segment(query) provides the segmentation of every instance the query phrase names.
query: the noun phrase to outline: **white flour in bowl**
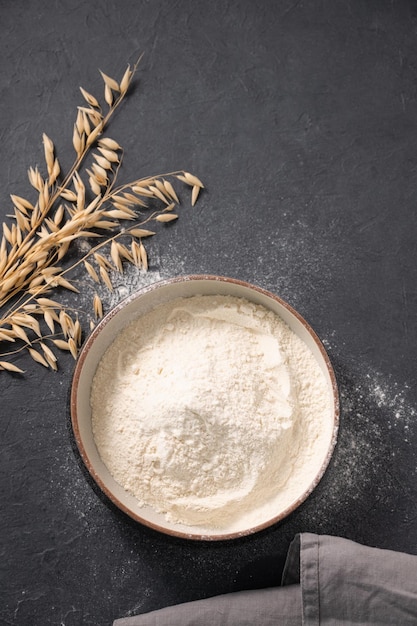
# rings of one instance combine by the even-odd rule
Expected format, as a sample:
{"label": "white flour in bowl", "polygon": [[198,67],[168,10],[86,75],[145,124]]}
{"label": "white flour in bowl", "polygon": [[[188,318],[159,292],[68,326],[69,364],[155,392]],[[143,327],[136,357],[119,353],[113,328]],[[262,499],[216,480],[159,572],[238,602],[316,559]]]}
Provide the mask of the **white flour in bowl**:
{"label": "white flour in bowl", "polygon": [[331,412],[332,398],[322,371],[308,348],[278,316],[261,306],[240,298],[225,296],[196,296],[179,299],[161,306],[131,323],[118,335],[101,360],[94,379],[91,397],[93,433],[100,456],[114,478],[144,506],[151,506],[170,521],[188,525],[230,529],[242,515],[259,513],[263,517],[270,506],[270,516],[290,505],[311,483],[323,464],[332,436]]}

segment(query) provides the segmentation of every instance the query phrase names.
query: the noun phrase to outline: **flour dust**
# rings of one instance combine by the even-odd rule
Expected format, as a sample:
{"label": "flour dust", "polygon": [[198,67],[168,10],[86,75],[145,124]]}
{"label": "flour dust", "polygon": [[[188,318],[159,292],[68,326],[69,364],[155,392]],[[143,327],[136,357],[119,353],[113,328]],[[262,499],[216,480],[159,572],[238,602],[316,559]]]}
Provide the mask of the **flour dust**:
{"label": "flour dust", "polygon": [[[409,476],[417,476],[417,467],[415,455],[417,408],[410,400],[411,390],[408,384],[401,384],[382,374],[366,363],[336,367],[341,406],[340,427],[338,441],[332,461],[319,489],[313,495],[311,506],[301,513],[301,520],[306,516],[307,527],[319,532],[333,533],[338,530],[334,528],[335,519],[343,525],[343,520],[359,514],[370,519],[373,509],[383,505],[394,509],[398,497],[406,496]],[[329,342],[323,341],[329,353],[333,352]]]}

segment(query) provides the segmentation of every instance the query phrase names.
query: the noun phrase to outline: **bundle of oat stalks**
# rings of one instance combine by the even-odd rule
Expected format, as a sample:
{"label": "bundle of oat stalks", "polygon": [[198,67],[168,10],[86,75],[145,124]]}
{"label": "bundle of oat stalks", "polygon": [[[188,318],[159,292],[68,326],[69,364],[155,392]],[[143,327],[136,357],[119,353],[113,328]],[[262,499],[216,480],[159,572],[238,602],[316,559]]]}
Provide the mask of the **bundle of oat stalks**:
{"label": "bundle of oat stalks", "polygon": [[[66,174],[62,173],[52,140],[44,133],[45,175],[37,168],[29,168],[28,177],[35,196],[34,201],[12,194],[13,213],[9,224],[3,222],[3,234],[0,245],[0,370],[23,373],[22,369],[10,361],[17,353],[28,352],[34,361],[53,370],[57,370],[57,349],[69,351],[76,359],[82,339],[80,320],[56,299],[61,289],[79,291],[71,281],[71,270],[82,265],[92,281],[112,289],[111,272],[123,270],[123,263],[130,263],[146,271],[148,262],[143,239],[156,233],[146,227],[151,222],[170,222],[178,218],[176,210],[179,199],[172,183],[177,179],[191,188],[191,205],[195,203],[203,185],[197,177],[183,170],[140,179],[118,186],[117,178],[124,150],[116,141],[103,134],[111,117],[126,95],[137,67],[137,62],[132,68],[128,66],[120,83],[103,73],[105,111],[95,97],[81,87],[84,105],[79,106],[72,138],[75,155],[74,163]],[[68,266],[65,262],[74,240],[93,239],[94,243],[86,255]],[[104,315],[100,296],[95,292],[92,303],[95,319]],[[93,157],[91,167],[80,170],[88,153]]]}

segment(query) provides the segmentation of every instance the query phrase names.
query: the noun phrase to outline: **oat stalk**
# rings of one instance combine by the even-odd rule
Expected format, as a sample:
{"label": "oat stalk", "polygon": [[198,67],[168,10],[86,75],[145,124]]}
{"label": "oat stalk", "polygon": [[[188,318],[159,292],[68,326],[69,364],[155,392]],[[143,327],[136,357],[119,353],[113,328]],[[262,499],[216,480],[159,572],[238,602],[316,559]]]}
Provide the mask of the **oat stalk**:
{"label": "oat stalk", "polygon": [[[124,153],[122,145],[105,134],[110,120],[128,92],[140,60],[132,66],[128,66],[119,82],[100,71],[103,81],[103,103],[81,86],[83,104],[78,107],[72,135],[74,162],[66,173],[62,171],[53,142],[47,135],[43,135],[45,171],[30,166],[28,176],[34,199],[11,194],[12,212],[10,221],[3,223],[0,244],[0,371],[18,373],[24,371],[11,360],[21,352],[29,354],[33,361],[52,370],[57,370],[57,350],[66,350],[76,359],[83,336],[83,331],[77,312],[70,311],[59,299],[62,290],[79,291],[71,275],[82,266],[88,279],[111,290],[113,272],[123,272],[124,264],[133,264],[145,272],[148,268],[148,255],[143,240],[157,233],[149,225],[167,224],[177,219],[180,200],[174,186],[176,181],[191,188],[191,206],[195,203],[204,184],[195,176],[183,170],[138,178],[128,183],[117,184]],[[89,242],[90,250],[74,262],[68,260],[74,249],[74,242],[84,239]],[[92,300],[92,316],[98,320],[103,314],[103,304],[96,292]],[[91,163],[85,165],[88,156]]]}

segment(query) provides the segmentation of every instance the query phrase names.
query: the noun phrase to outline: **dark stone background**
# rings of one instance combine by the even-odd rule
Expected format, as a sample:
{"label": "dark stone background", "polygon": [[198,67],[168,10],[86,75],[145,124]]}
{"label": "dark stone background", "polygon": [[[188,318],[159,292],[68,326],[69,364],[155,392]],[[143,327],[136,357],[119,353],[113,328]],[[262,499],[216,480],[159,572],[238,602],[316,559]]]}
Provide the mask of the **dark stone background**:
{"label": "dark stone background", "polygon": [[[415,374],[417,282],[416,252],[417,150],[417,8],[412,0],[326,0],[306,1],[186,0],[169,2],[142,0],[75,0],[48,1],[0,0],[0,187],[2,220],[10,211],[9,194],[30,195],[26,168],[43,163],[42,132],[54,139],[63,166],[72,161],[71,135],[77,105],[82,104],[78,85],[97,95],[103,90],[98,68],[117,78],[144,51],[136,87],[111,124],[111,134],[126,148],[122,180],[184,168],[201,177],[207,188],[194,209],[185,202],[178,223],[161,231],[149,244],[150,270],[147,276],[128,272],[107,305],[148,281],[187,273],[215,273],[243,279],[275,292],[290,303],[310,322],[325,344],[335,368],[342,402],[339,444],[330,467],[316,491],[295,513],[274,528],[235,542],[198,543],[162,536],[134,523],[108,505],[88,481],[74,449],[67,409],[74,361],[64,356],[56,374],[34,365],[27,356],[15,361],[27,371],[24,376],[0,375],[1,480],[0,623],[7,625],[110,625],[113,619],[219,593],[278,584],[287,547],[297,531],[336,534],[375,546],[417,553],[417,428]],[[85,285],[82,295],[62,295],[73,308],[88,309],[91,295]]]}

